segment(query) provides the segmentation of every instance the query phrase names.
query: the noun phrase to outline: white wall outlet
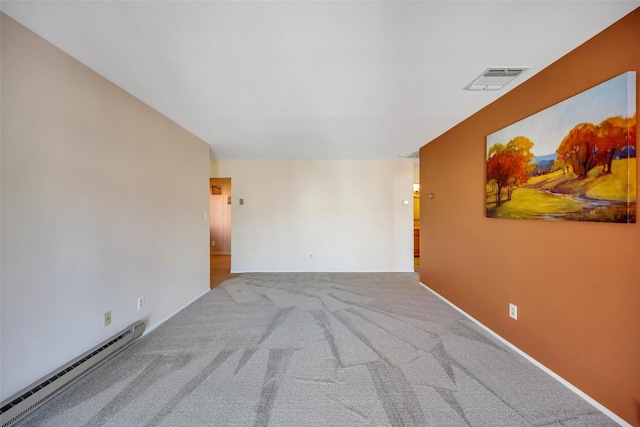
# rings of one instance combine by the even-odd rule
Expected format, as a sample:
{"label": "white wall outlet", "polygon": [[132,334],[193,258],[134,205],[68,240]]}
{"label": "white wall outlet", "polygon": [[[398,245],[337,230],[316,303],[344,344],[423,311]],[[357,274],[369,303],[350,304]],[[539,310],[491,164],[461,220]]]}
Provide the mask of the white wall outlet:
{"label": "white wall outlet", "polygon": [[513,304],[510,303],[509,306],[509,316],[514,319],[517,320],[517,306]]}
{"label": "white wall outlet", "polygon": [[111,324],[111,311],[108,311],[104,313],[104,326],[107,326]]}
{"label": "white wall outlet", "polygon": [[310,258],[313,258],[313,254],[314,256],[313,252],[310,252],[309,255]]}
{"label": "white wall outlet", "polygon": [[143,309],[145,304],[145,300],[144,296],[140,296],[142,297],[138,297],[137,302],[137,307],[138,311],[142,310]]}

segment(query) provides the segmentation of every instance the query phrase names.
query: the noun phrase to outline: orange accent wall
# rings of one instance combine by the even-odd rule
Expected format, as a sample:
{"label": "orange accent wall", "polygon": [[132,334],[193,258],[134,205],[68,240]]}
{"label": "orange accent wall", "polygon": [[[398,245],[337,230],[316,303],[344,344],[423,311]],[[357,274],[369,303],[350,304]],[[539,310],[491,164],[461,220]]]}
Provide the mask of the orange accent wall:
{"label": "orange accent wall", "polygon": [[[486,135],[627,71],[640,71],[640,8],[636,10],[488,106],[420,149],[420,180],[423,194],[433,193],[435,198],[421,198],[421,281],[631,424],[640,426],[640,224],[631,224],[490,219],[485,217],[485,154]],[[509,302],[518,305],[518,321],[508,318]]]}

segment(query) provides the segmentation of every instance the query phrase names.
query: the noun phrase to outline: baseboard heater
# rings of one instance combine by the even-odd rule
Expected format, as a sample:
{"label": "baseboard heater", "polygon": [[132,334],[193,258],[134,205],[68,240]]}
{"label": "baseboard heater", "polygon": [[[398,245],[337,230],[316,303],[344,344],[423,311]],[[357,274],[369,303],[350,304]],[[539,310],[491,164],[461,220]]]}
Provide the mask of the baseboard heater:
{"label": "baseboard heater", "polygon": [[0,427],[8,427],[25,417],[37,408],[70,385],[76,380],[94,368],[99,364],[123,349],[141,336],[145,328],[144,322],[140,321],[131,325],[122,331],[63,366],[0,403]]}

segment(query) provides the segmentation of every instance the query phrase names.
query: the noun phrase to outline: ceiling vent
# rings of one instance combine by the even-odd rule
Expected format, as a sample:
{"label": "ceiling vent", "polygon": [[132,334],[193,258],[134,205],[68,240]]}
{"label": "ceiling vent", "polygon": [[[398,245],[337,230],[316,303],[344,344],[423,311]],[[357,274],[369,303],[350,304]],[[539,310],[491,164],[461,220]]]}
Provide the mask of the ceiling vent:
{"label": "ceiling vent", "polygon": [[409,154],[404,155],[403,157],[410,159],[417,159],[421,156],[419,156],[419,151],[416,151]]}
{"label": "ceiling vent", "polygon": [[419,151],[414,151],[416,152],[413,152],[407,155],[406,158],[417,158],[421,157],[419,155]]}
{"label": "ceiling vent", "polygon": [[531,67],[491,67],[488,68],[468,85],[463,89],[468,90],[499,90]]}

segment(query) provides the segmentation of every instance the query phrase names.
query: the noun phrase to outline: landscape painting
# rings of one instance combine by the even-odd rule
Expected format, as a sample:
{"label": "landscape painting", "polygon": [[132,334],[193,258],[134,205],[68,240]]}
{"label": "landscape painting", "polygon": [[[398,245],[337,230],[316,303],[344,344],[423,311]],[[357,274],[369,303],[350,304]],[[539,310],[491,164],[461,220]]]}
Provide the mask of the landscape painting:
{"label": "landscape painting", "polygon": [[627,72],[487,136],[486,169],[486,216],[496,218],[592,221],[603,222],[636,223],[636,211],[636,72]]}

